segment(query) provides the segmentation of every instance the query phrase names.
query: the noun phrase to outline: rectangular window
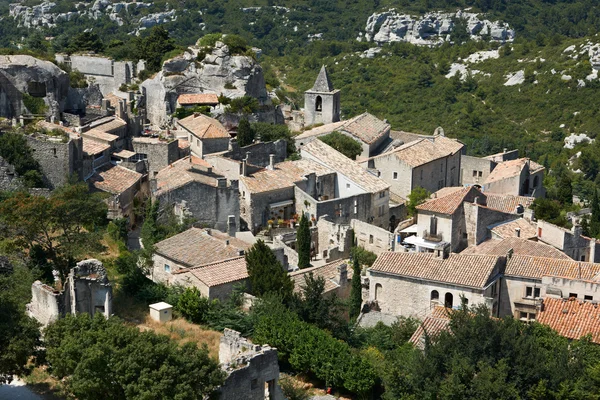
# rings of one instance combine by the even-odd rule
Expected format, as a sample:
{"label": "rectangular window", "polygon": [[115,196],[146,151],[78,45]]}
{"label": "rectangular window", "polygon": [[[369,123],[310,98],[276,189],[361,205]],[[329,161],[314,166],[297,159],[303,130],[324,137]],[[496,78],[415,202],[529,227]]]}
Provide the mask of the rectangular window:
{"label": "rectangular window", "polygon": [[172,272],[171,271],[171,269],[170,265],[166,264],[164,264],[164,271],[168,273]]}
{"label": "rectangular window", "polygon": [[348,183],[346,185],[347,190],[348,189],[349,189],[351,185]]}
{"label": "rectangular window", "polygon": [[482,171],[478,171],[478,177],[482,177]]}
{"label": "rectangular window", "polygon": [[526,297],[529,298],[533,297],[533,287],[526,287]]}
{"label": "rectangular window", "polygon": [[198,148],[200,145],[200,141],[201,140],[197,139],[197,144]]}
{"label": "rectangular window", "polygon": [[421,182],[423,180],[423,176],[424,174],[422,169],[420,172],[420,176]]}
{"label": "rectangular window", "polygon": [[585,295],[584,298],[585,301],[593,301],[593,296],[587,295]]}
{"label": "rectangular window", "polygon": [[534,313],[529,313],[529,320],[531,321],[535,321],[536,319],[536,314]]}
{"label": "rectangular window", "polygon": [[374,239],[373,235],[369,235],[369,244],[373,244],[374,240]]}
{"label": "rectangular window", "polygon": [[538,298],[540,297],[540,293],[541,289],[536,287],[535,289],[534,287],[534,298]]}
{"label": "rectangular window", "polygon": [[357,214],[358,212],[358,202],[356,198],[354,201],[354,214]]}
{"label": "rectangular window", "polygon": [[583,255],[580,257],[580,261],[585,262],[585,255]]}
{"label": "rectangular window", "polygon": [[393,179],[396,180],[398,179],[398,174],[397,172],[393,172]]}
{"label": "rectangular window", "polygon": [[528,318],[528,314],[525,312],[520,312],[519,315],[520,320],[525,320],[525,322]]}
{"label": "rectangular window", "polygon": [[576,298],[578,297],[577,293],[569,293],[569,298]]}
{"label": "rectangular window", "polygon": [[434,215],[430,220],[430,234],[435,235],[437,234],[437,219]]}
{"label": "rectangular window", "polygon": [[441,163],[440,166],[440,172],[443,172],[443,163]]}
{"label": "rectangular window", "polygon": [[478,173],[478,171],[477,170],[473,170],[473,177],[477,177]]}

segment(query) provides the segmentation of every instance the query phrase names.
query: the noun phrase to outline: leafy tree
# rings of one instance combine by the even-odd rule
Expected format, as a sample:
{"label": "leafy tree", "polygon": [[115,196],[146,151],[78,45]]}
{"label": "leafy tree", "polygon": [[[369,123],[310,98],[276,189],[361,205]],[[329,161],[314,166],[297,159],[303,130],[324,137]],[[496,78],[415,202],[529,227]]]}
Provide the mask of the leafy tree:
{"label": "leafy tree", "polygon": [[211,306],[211,301],[207,298],[202,296],[197,287],[187,287],[180,296],[176,306],[176,310],[187,319],[195,323],[205,323],[207,320],[207,314]]}
{"label": "leafy tree", "polygon": [[362,300],[361,267],[359,263],[358,257],[353,257],[353,274],[352,283],[349,303],[349,314],[351,319],[356,319],[359,315],[361,310]]}
{"label": "leafy tree", "polygon": [[158,223],[158,216],[160,204],[158,201],[149,201],[146,211],[145,217],[140,233],[140,235],[144,248],[152,248],[156,242],[160,241],[160,237]]}
{"label": "leafy tree", "polygon": [[598,237],[600,234],[600,202],[598,196],[598,190],[594,187],[594,192],[591,204],[591,213],[590,220],[588,226],[589,235],[593,237]]}
{"label": "leafy tree", "polygon": [[371,267],[377,258],[376,254],[363,248],[362,246],[356,246],[351,249],[352,258],[358,261],[360,266]]}
{"label": "leafy tree", "polygon": [[298,267],[301,269],[310,267],[311,238],[311,234],[308,219],[303,212],[300,219],[299,226],[297,232],[297,241],[298,263]]}
{"label": "leafy tree", "polygon": [[38,187],[44,187],[40,164],[34,159],[32,150],[29,146],[26,139],[23,135],[13,132],[0,133],[0,157],[4,158],[8,163],[13,165],[17,174],[20,176],[23,183],[27,188]]}
{"label": "leafy tree", "polygon": [[237,132],[237,136],[236,136],[239,146],[243,147],[252,144],[254,141],[255,133],[247,119],[243,118],[240,122],[238,126]]}
{"label": "leafy tree", "polygon": [[429,198],[430,194],[427,190],[421,187],[415,187],[408,196],[407,210],[409,216],[416,216],[416,207],[425,202]]}
{"label": "leafy tree", "polygon": [[[13,375],[25,374],[28,370],[26,365],[40,343],[39,323],[26,315],[26,305],[28,301],[33,279],[27,270],[20,266],[14,266],[14,272],[0,273],[0,384],[11,382]],[[8,262],[5,257],[1,262]]]}
{"label": "leafy tree", "polygon": [[245,96],[237,98],[231,100],[230,104],[226,107],[225,111],[229,113],[238,114],[251,114],[257,112],[259,108],[259,104],[257,99],[253,97],[249,96]]}
{"label": "leafy tree", "polygon": [[275,141],[281,139],[286,140],[287,144],[287,153],[289,157],[296,153],[295,142],[291,133],[286,125],[282,124],[274,124],[259,122],[252,124],[252,128],[255,133],[255,136],[259,138],[263,142]]}
{"label": "leafy tree", "polygon": [[136,52],[133,56],[146,61],[146,69],[152,72],[158,72],[162,66],[162,61],[166,54],[176,49],[174,40],[169,36],[169,32],[161,25],[156,25],[150,30],[150,34],[145,37],[136,37],[134,43]]}
{"label": "leafy tree", "polygon": [[248,49],[248,45],[245,39],[238,35],[233,34],[229,34],[223,37],[223,43],[229,47],[230,54],[235,55],[245,55]]}
{"label": "leafy tree", "polygon": [[209,357],[206,344],[199,349],[195,343],[189,342],[180,346],[166,336],[156,334],[150,331],[140,332],[137,328],[124,325],[120,320],[114,317],[107,319],[98,313],[93,319],[87,313],[76,316],[67,316],[48,326],[45,332],[45,342],[50,372],[59,379],[66,378],[67,386],[75,397],[82,399],[141,399],[154,398],[158,392],[161,397],[176,399],[202,399],[211,394],[223,382],[225,373],[219,368],[217,361]]}
{"label": "leafy tree", "polygon": [[562,213],[562,209],[561,205],[557,200],[553,200],[544,198],[537,198],[532,205],[532,209],[534,210],[536,218],[542,220],[561,226],[567,226],[567,221],[565,217]]}
{"label": "leafy tree", "polygon": [[70,42],[67,48],[68,53],[83,52],[91,51],[97,53],[101,53],[104,48],[103,43],[98,34],[93,32],[82,32],[74,37]]}
{"label": "leafy tree", "polygon": [[274,254],[271,250],[260,238],[249,250],[245,256],[251,288],[254,295],[261,296],[270,293],[277,293],[285,300],[290,300],[293,289],[293,283],[281,264],[276,258]]}
{"label": "leafy tree", "polygon": [[357,156],[362,153],[362,147],[359,142],[339,132],[333,132],[327,135],[319,137],[319,139],[336,150],[343,154],[350,159],[355,160]]}
{"label": "leafy tree", "polygon": [[124,218],[117,218],[109,223],[107,228],[107,232],[113,240],[119,241],[123,243],[126,243],[128,239],[128,220]]}

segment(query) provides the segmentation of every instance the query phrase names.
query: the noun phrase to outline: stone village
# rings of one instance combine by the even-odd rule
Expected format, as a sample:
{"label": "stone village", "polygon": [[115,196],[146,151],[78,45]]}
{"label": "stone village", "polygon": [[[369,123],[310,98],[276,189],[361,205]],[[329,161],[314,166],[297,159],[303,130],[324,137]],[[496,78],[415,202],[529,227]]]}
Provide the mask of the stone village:
{"label": "stone village", "polygon": [[[68,75],[55,64],[24,55],[0,56],[0,131],[27,125],[35,132],[25,137],[43,171],[46,191],[62,186],[72,174],[88,184],[90,190],[107,193],[108,219],[125,218],[132,230],[138,229],[134,211],[136,202],[152,199],[179,218],[195,221],[190,229],[157,243],[149,276],[154,282],[195,287],[208,299],[226,300],[236,285],[248,283],[245,253],[258,239],[265,241],[299,288],[308,273],[325,278],[327,292],[347,299],[353,278],[362,281],[363,305],[357,324],[370,327],[379,321],[389,324],[401,316],[415,317],[423,322],[410,341],[419,348],[424,338],[446,328],[450,320],[441,310],[485,303],[495,317],[512,316],[524,322],[537,320],[573,340],[590,333],[593,341],[600,344],[600,310],[600,249],[598,241],[583,235],[578,215],[570,215],[571,231],[536,218],[531,206],[536,197],[544,197],[544,167],[510,149],[480,158],[467,155],[463,143],[446,136],[442,127],[427,135],[392,130],[389,123],[367,112],[345,120],[339,110],[343,97],[323,65],[300,110],[271,102],[259,64],[249,56],[231,55],[227,46],[218,41],[212,52],[196,62],[200,48],[191,46],[184,55],[167,61],[155,76],[140,83],[137,77],[144,68],[144,63],[120,62],[90,54],[57,56],[57,62],[83,74],[89,83],[86,88],[71,88]],[[112,315],[112,289],[101,261],[77,260],[60,292],[38,281],[33,286],[29,313],[45,325],[67,314],[85,313]],[[228,329],[221,340],[220,361],[228,377],[221,389],[221,398],[283,399],[277,384],[279,373],[276,349],[251,343]],[[239,118],[225,113],[222,97],[237,98],[247,96],[257,99],[261,109],[250,117],[255,121],[288,125],[298,155],[290,157],[287,140],[261,141],[240,147],[236,139]],[[311,221],[311,268],[299,269],[295,227],[302,214]],[[335,131],[357,142],[362,150],[354,161],[318,139]],[[378,255],[375,263],[360,276],[354,276],[348,262],[354,244]],[[19,177],[12,165],[0,158],[0,190],[18,189]],[[432,194],[408,216],[408,197],[418,187]],[[34,114],[26,105],[31,98],[44,100],[45,114]],[[170,305],[161,303],[150,306],[159,320],[170,311]],[[192,109],[184,118],[174,116],[177,109]],[[210,116],[194,111],[200,106],[210,108]]]}

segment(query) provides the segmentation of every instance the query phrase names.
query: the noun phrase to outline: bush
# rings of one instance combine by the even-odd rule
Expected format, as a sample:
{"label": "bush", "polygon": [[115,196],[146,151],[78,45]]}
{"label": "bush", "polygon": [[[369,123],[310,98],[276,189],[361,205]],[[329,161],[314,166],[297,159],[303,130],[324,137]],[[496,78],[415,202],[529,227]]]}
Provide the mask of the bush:
{"label": "bush", "polygon": [[24,93],[22,99],[23,103],[27,109],[30,113],[36,115],[40,115],[45,114],[48,108],[43,99],[39,97],[34,97],[28,94]]}
{"label": "bush", "polygon": [[311,397],[308,392],[301,383],[298,383],[288,377],[279,380],[279,384],[281,388],[285,398],[289,400],[307,400]]}
{"label": "bush", "polygon": [[327,135],[319,137],[319,139],[336,150],[343,154],[350,159],[355,160],[357,156],[362,153],[362,147],[360,143],[353,139],[341,133],[337,132],[333,132]]}
{"label": "bush", "polygon": [[176,310],[185,318],[194,323],[207,323],[207,316],[208,312],[211,307],[211,301],[207,298],[202,296],[199,290],[195,287],[187,287],[180,296],[176,305]]}
{"label": "bush", "polygon": [[226,109],[226,112],[231,113],[238,113],[249,114],[257,112],[259,108],[259,104],[257,99],[253,97],[249,96],[243,96],[243,97],[232,99],[229,105]]}

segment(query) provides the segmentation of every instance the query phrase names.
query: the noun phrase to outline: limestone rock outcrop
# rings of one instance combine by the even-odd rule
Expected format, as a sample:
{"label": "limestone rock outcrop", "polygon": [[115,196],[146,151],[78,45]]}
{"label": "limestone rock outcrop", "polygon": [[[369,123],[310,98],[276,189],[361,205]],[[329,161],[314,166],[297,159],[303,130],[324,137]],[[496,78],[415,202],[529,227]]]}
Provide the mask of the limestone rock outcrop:
{"label": "limestone rock outcrop", "polygon": [[32,108],[31,104],[40,104],[40,98],[44,104],[43,108],[47,116],[54,116],[58,118],[64,109],[69,90],[69,75],[51,62],[45,61],[26,55],[2,55],[0,59],[0,117],[12,118],[24,114],[30,114],[40,110],[28,110],[28,105]]}
{"label": "limestone rock outcrop", "polygon": [[142,86],[146,93],[148,118],[153,125],[166,126],[169,122],[169,114],[175,111],[177,98],[180,94],[195,93],[209,93],[222,94],[230,98],[249,96],[256,98],[261,106],[271,105],[271,101],[266,89],[262,68],[252,57],[239,55],[231,55],[228,47],[221,42],[217,42],[213,51],[207,54],[202,61],[196,60],[200,48],[191,46],[184,55],[176,57],[163,63],[163,69],[154,77],[143,82]]}
{"label": "limestone rock outcrop", "polygon": [[437,45],[449,40],[449,36],[455,27],[455,21],[459,19],[466,20],[467,32],[475,39],[488,35],[492,40],[504,42],[514,39],[514,30],[510,29],[509,25],[500,21],[490,21],[482,18],[480,14],[461,11],[454,13],[432,12],[419,17],[397,12],[394,8],[387,11],[372,14],[367,21],[364,33],[359,34],[358,40],[372,41],[380,44],[392,42],[407,42],[418,45]]}

